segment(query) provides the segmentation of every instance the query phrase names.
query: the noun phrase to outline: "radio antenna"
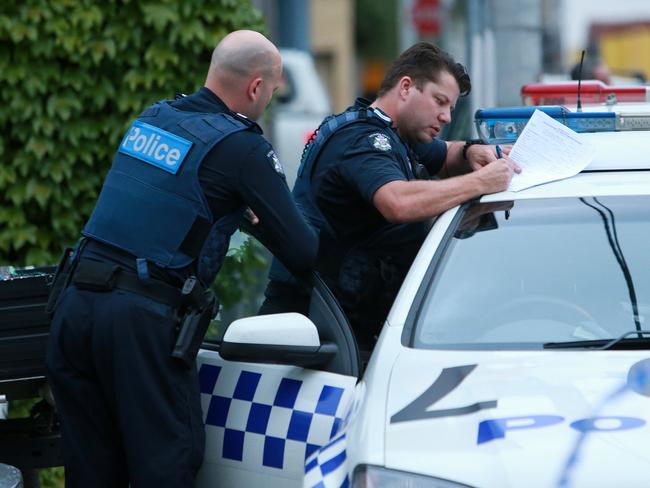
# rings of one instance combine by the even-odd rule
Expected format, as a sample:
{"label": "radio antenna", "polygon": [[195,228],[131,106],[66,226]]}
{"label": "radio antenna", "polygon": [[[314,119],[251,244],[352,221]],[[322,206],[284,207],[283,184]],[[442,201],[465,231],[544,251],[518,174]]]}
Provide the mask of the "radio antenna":
{"label": "radio antenna", "polygon": [[579,68],[578,79],[577,102],[577,112],[582,112],[581,97],[581,83],[582,77],[583,63],[585,54],[585,50],[583,48],[581,55],[581,59]]}

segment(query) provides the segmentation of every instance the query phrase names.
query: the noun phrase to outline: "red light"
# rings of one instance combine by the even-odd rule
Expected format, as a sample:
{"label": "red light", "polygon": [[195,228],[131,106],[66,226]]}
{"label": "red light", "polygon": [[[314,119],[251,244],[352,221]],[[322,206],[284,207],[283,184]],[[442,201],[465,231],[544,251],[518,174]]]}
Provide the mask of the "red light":
{"label": "red light", "polygon": [[[577,96],[578,82],[556,83],[551,84],[535,83],[524,85],[521,90],[522,101],[526,105],[564,105],[577,103]],[[581,82],[581,100],[583,104],[605,103],[610,94],[615,95],[617,102],[650,102],[650,93],[646,86],[611,86],[595,80]]]}
{"label": "red light", "polygon": [[309,141],[315,133],[315,130],[308,130],[303,133],[303,145],[308,143]]}

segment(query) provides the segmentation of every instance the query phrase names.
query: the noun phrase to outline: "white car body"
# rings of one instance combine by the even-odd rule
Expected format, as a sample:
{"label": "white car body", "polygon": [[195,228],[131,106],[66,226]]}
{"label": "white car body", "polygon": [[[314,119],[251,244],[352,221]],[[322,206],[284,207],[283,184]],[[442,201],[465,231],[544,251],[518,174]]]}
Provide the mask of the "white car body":
{"label": "white car body", "polygon": [[[569,487],[650,486],[650,451],[646,448],[650,430],[650,348],[612,350],[461,347],[415,347],[408,342],[430,277],[442,272],[434,264],[449,238],[449,229],[463,210],[458,206],[438,217],[400,289],[362,378],[287,365],[243,363],[223,360],[216,351],[202,350],[199,359],[208,437],[205,461],[198,486],[392,487],[397,486],[430,487]],[[591,167],[602,169],[517,192],[505,192],[482,197],[481,203],[538,201],[551,202],[566,197],[650,196],[650,170],[650,156],[647,149],[648,132],[631,135],[623,134],[624,143],[601,134],[580,135],[604,145]],[[339,389],[339,397],[329,415],[314,415],[301,440],[276,441],[284,446],[283,468],[264,466],[265,438],[290,439],[293,411],[315,413],[325,385]],[[217,427],[207,418],[214,397],[233,398],[242,370],[261,375],[255,397],[241,401]],[[251,403],[257,403],[270,412],[264,433],[246,432],[243,437],[242,460],[223,459],[224,433],[227,429],[246,431],[253,418]],[[242,324],[233,325],[234,343],[292,343],[292,337],[282,336],[282,323],[294,320],[283,316],[268,316],[279,325],[274,339],[260,340],[253,321],[246,334],[235,335]],[[274,404],[283,378],[301,382],[298,399],[291,409]],[[438,307],[452,310],[474,301],[459,286],[457,303],[438,303]],[[640,296],[639,320],[647,326],[650,310],[650,296]],[[317,346],[308,320],[300,344]],[[603,171],[630,160],[636,171]],[[594,337],[578,325],[572,332],[577,339]],[[216,366],[222,369],[217,382],[206,381]],[[640,217],[650,222],[650,208],[639,208]],[[365,477],[353,473],[361,466],[369,467]],[[650,269],[634,269],[633,274],[650,273]],[[515,300],[504,294],[503,303]],[[543,326],[552,329],[552,320]]]}

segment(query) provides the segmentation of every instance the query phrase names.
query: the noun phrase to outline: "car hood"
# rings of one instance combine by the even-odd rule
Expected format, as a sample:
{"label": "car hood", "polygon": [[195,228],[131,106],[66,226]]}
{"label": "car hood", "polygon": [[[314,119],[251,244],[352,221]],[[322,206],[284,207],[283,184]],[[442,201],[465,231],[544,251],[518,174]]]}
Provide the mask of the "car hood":
{"label": "car hood", "polygon": [[650,486],[650,426],[646,425],[650,414],[650,351],[512,351],[504,352],[420,350],[408,349],[397,357],[389,382],[385,431],[385,467],[424,474],[482,487],[528,486],[561,486],[560,480],[565,476],[566,486]]}

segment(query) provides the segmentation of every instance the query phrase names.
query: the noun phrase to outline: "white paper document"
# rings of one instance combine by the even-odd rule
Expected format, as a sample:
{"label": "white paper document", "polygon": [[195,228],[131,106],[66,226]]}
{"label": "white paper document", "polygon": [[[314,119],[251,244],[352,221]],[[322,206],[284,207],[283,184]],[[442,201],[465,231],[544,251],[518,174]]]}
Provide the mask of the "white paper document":
{"label": "white paper document", "polygon": [[510,152],[509,157],[522,168],[522,173],[514,174],[508,191],[519,191],[540,184],[573,176],[583,170],[594,158],[596,149],[585,141],[579,139],[575,132],[538,109],[533,114]]}

